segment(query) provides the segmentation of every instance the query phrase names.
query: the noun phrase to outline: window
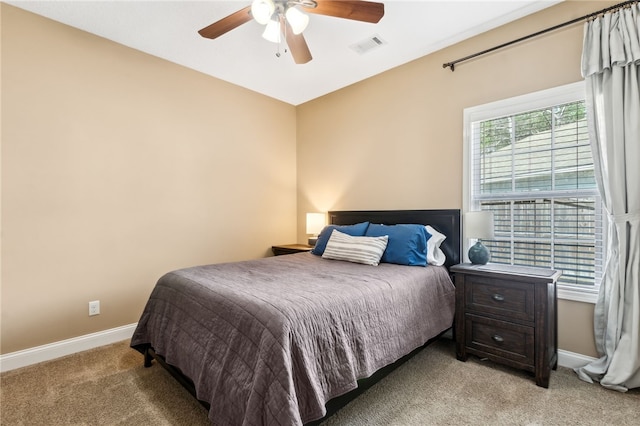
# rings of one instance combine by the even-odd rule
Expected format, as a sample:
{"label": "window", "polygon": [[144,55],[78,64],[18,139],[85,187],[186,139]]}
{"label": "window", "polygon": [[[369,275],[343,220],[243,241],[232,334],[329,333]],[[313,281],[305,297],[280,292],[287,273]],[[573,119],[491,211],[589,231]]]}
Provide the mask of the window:
{"label": "window", "polygon": [[465,110],[465,210],[489,210],[494,213],[495,235],[492,240],[482,240],[491,252],[491,262],[544,267],[562,270],[563,274],[558,282],[560,297],[576,300],[595,302],[603,265],[603,245],[602,206],[596,184],[585,111],[583,82],[472,108]]}

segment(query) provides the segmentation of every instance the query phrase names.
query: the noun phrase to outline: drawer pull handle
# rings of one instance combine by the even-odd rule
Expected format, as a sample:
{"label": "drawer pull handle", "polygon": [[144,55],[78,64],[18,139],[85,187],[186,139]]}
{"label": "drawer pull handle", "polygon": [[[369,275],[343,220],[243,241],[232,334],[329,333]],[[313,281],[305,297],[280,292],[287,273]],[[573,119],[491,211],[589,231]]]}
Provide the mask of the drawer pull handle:
{"label": "drawer pull handle", "polygon": [[502,336],[498,335],[493,335],[492,338],[495,342],[500,343],[504,342],[504,338]]}
{"label": "drawer pull handle", "polygon": [[500,302],[504,301],[504,296],[500,294],[493,294],[492,297],[493,300],[496,301]]}

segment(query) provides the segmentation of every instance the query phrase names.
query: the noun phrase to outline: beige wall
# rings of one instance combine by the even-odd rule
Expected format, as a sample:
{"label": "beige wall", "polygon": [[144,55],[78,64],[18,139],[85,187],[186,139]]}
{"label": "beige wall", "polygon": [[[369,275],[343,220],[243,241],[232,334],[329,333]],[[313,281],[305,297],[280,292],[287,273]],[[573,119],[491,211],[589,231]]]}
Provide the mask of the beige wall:
{"label": "beige wall", "polygon": [[[582,25],[573,25],[468,62],[458,65],[454,72],[442,68],[442,64],[606,7],[615,2],[567,2],[427,56],[298,107],[298,242],[304,241],[304,212],[312,211],[363,209],[462,208],[463,128],[463,108],[579,81],[582,37]],[[562,300],[559,304],[559,345],[561,349],[596,356],[593,334],[593,305]]]}
{"label": "beige wall", "polygon": [[[268,255],[272,244],[296,241],[296,112],[294,107],[89,34],[3,4],[2,9],[2,354],[136,322],[154,283],[167,270],[196,264],[256,258]],[[88,301],[100,299],[102,315],[88,317]]]}
{"label": "beige wall", "polygon": [[[2,4],[2,354],[135,322],[157,277],[168,270],[189,265],[265,256],[271,244],[305,240],[304,212],[337,209],[461,208],[462,204],[462,114],[463,108],[580,80],[581,25],[572,26],[458,66],[453,74],[441,64],[610,5],[615,2],[568,2],[422,58],[296,108],[85,33]],[[560,349],[595,356],[592,328],[594,305],[560,300]],[[88,318],[87,301],[101,299],[103,314]],[[254,130],[246,124],[263,120]]]}

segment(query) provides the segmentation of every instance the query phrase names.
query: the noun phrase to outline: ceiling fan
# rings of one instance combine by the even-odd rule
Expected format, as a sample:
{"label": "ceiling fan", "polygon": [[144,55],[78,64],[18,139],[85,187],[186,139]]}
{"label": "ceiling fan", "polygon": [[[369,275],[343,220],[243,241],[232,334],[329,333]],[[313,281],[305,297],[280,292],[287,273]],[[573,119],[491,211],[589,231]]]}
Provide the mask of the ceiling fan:
{"label": "ceiling fan", "polygon": [[296,64],[303,64],[309,62],[312,58],[309,48],[302,33],[309,22],[309,17],[304,12],[360,21],[372,23],[377,23],[384,15],[384,3],[355,0],[254,0],[252,4],[198,31],[202,37],[214,39],[253,19],[259,23],[266,26],[263,34],[263,38],[279,44],[283,35]]}

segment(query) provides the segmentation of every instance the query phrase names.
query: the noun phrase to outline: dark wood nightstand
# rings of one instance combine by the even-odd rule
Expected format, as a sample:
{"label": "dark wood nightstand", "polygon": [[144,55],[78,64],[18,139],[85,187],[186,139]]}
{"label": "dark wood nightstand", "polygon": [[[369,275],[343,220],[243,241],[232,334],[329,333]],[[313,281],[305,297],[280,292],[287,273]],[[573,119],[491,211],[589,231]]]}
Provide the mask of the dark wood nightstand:
{"label": "dark wood nightstand", "polygon": [[455,329],[457,358],[465,362],[469,353],[495,362],[522,369],[534,373],[537,385],[547,388],[549,384],[550,370],[557,368],[557,292],[556,283],[562,272],[549,269],[498,264],[477,265],[467,264],[459,264],[451,267],[451,271],[455,274],[456,296],[456,310]]}
{"label": "dark wood nightstand", "polygon": [[313,249],[313,247],[308,245],[302,244],[290,244],[286,245],[278,245],[272,246],[272,251],[275,256],[290,254],[303,252],[307,252]]}

